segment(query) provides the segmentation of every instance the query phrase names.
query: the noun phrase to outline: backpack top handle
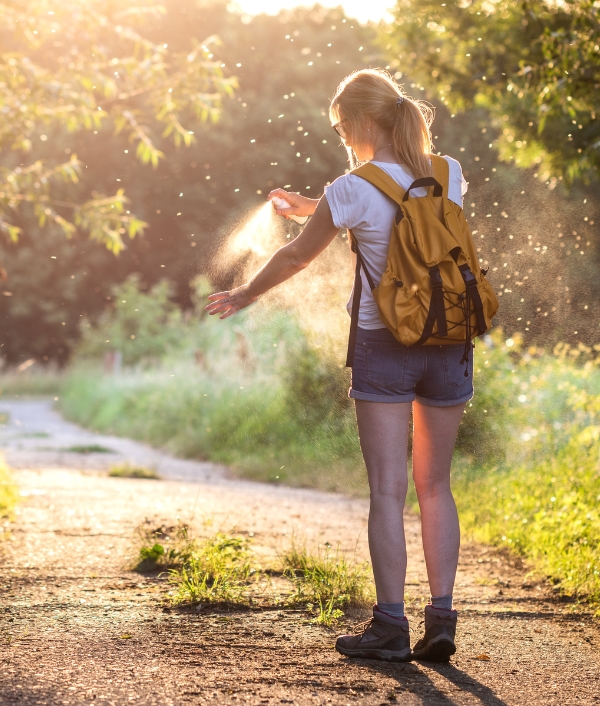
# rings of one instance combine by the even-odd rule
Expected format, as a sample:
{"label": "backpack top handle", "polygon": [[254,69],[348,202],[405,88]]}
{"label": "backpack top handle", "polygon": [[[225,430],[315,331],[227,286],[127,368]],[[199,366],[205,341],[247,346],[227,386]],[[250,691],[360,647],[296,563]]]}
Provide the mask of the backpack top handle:
{"label": "backpack top handle", "polygon": [[434,186],[433,195],[435,197],[441,197],[443,194],[443,190],[442,186],[435,178],[431,177],[426,177],[415,180],[406,191],[402,201],[404,202],[408,199],[410,195],[410,191],[414,188]]}

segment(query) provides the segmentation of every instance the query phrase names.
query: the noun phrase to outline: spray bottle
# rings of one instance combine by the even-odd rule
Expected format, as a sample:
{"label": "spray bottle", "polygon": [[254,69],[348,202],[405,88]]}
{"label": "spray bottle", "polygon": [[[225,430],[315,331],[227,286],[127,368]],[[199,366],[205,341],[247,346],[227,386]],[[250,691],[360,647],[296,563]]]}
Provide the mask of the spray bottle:
{"label": "spray bottle", "polygon": [[[278,197],[273,197],[271,200],[273,204],[276,209],[285,209],[290,208],[290,204],[282,198]],[[288,218],[300,224],[304,224],[308,220],[308,216],[303,216],[289,215]]]}

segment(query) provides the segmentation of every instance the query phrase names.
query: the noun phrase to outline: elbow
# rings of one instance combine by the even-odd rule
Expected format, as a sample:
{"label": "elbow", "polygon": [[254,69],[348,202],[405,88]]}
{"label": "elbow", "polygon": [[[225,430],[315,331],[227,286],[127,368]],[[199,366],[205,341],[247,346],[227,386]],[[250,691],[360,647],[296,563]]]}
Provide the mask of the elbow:
{"label": "elbow", "polygon": [[290,266],[297,272],[299,272],[306,268],[310,263],[310,261],[307,261],[298,257],[292,257],[290,261]]}
{"label": "elbow", "polygon": [[293,272],[294,274],[303,270],[310,264],[312,258],[305,256],[296,245],[297,244],[290,243],[279,251],[280,256],[282,256],[286,269]]}

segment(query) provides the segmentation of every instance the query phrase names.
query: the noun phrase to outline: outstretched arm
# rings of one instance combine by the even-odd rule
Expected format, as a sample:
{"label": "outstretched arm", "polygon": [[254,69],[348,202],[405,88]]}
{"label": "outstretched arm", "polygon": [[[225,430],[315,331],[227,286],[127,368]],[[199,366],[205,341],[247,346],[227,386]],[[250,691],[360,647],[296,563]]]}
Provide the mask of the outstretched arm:
{"label": "outstretched arm", "polygon": [[336,236],[338,229],[334,224],[329,206],[325,197],[322,197],[311,220],[296,239],[279,249],[261,269],[245,284],[233,290],[213,294],[208,297],[210,302],[205,308],[211,315],[220,314],[221,320],[252,304],[261,295],[301,271],[325,249]]}

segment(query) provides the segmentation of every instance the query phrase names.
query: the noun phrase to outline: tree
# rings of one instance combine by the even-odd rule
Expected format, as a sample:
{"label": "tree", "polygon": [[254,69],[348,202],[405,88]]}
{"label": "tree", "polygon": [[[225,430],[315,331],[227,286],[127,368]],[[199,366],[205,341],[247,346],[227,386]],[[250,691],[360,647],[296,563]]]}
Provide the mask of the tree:
{"label": "tree", "polygon": [[536,166],[541,179],[597,180],[600,163],[600,63],[600,6],[595,0],[521,0],[455,0],[445,3],[434,0],[397,0],[395,11],[396,22],[384,29],[387,53],[394,55],[394,65],[409,74],[456,113],[475,107],[484,107],[499,135],[495,143],[502,159],[523,167]]}
{"label": "tree", "polygon": [[[148,223],[143,237],[126,242],[117,259],[101,245],[77,233],[70,240],[51,226],[42,232],[31,213],[20,212],[15,220],[23,230],[18,244],[6,243],[3,255],[11,280],[0,288],[0,355],[13,364],[31,358],[65,363],[84,319],[95,322],[105,308],[116,306],[113,286],[137,272],[144,291],[165,277],[172,283],[174,299],[185,308],[191,307],[190,281],[201,271],[222,287],[231,283],[218,278],[210,258],[239,220],[262,203],[271,187],[288,185],[307,194],[320,195],[325,184],[344,172],[347,155],[330,126],[326,108],[338,82],[353,69],[382,64],[374,27],[362,27],[336,10],[298,8],[277,16],[261,15],[251,19],[238,12],[229,12],[224,0],[165,0],[166,14],[130,18],[133,27],[144,21],[144,36],[154,44],[178,54],[191,44],[194,34],[218,36],[221,42],[211,47],[220,70],[236,74],[239,84],[232,99],[223,101],[217,123],[191,116],[185,126],[194,132],[195,142],[186,149],[176,149],[172,138],[154,130],[153,145],[164,154],[156,169],[149,169],[136,158],[125,134],[115,135],[114,123],[106,119],[99,128],[70,133],[58,126],[45,142],[38,141],[38,156],[51,163],[60,160],[67,150],[76,153],[85,167],[80,185],[67,185],[71,195],[83,195],[86,188],[109,194],[114,187],[124,188],[138,217]],[[115,32],[105,38],[107,55],[114,56],[120,40]],[[0,167],[8,162],[6,152],[0,158]]]}
{"label": "tree", "polygon": [[53,152],[51,160],[39,157],[46,143],[61,133],[94,132],[108,128],[125,135],[141,162],[156,167],[163,154],[157,147],[155,133],[160,129],[163,138],[170,137],[176,146],[193,144],[195,134],[185,124],[218,119],[223,96],[232,94],[236,80],[227,76],[213,55],[214,37],[172,52],[166,43],[158,43],[143,35],[144,21],[162,16],[166,10],[154,0],[64,0],[60,3],[43,0],[15,0],[0,4],[0,147],[14,154],[0,166],[0,229],[14,242],[22,230],[16,221],[24,205],[31,207],[40,226],[51,222],[69,237],[80,229],[117,254],[123,247],[123,235],[133,238],[148,225],[126,208],[128,201],[122,188],[108,195],[94,191],[84,195],[77,185],[88,166],[67,148],[68,159],[63,161]]}

